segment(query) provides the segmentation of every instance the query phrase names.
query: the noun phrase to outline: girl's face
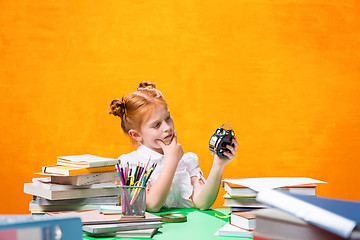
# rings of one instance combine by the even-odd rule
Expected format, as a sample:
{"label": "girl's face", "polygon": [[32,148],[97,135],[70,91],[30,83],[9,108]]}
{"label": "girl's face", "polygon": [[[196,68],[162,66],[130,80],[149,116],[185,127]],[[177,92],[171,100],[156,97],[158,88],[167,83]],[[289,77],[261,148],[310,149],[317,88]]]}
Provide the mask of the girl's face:
{"label": "girl's face", "polygon": [[166,145],[170,144],[173,138],[174,134],[174,123],[169,111],[166,105],[162,104],[157,104],[153,112],[148,120],[142,123],[140,134],[142,138],[141,143],[147,147],[159,153],[163,154],[163,150],[156,142],[156,140],[160,140]]}

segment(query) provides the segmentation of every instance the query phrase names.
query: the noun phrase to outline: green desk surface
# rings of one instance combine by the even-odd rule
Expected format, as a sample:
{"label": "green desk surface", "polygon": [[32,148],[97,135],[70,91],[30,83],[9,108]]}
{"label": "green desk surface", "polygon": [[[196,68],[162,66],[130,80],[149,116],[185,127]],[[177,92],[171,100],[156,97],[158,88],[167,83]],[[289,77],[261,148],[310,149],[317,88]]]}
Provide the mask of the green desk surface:
{"label": "green desk surface", "polygon": [[[239,237],[232,237],[218,236],[213,234],[220,228],[228,222],[229,218],[221,218],[217,216],[228,216],[230,209],[212,209],[204,211],[199,210],[194,208],[183,208],[181,209],[163,209],[154,215],[177,213],[187,215],[187,222],[181,223],[164,223],[162,228],[154,235],[152,239],[157,240],[165,239],[168,240],[174,240],[181,239],[190,240],[194,239],[198,240],[203,239],[209,240],[213,239],[215,240],[236,238],[239,239]],[[112,237],[108,238],[100,238],[103,239],[111,240],[118,239],[141,239],[139,238],[117,238]],[[83,239],[90,240],[101,239],[85,236]],[[243,239],[252,239],[250,238],[240,238]]]}

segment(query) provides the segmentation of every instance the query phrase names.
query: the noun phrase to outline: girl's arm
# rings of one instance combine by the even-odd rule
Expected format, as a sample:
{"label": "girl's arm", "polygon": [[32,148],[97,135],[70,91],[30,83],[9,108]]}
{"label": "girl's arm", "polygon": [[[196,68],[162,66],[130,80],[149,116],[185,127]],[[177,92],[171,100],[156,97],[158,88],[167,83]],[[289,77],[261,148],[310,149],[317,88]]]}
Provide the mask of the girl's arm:
{"label": "girl's arm", "polygon": [[146,202],[146,210],[153,212],[158,212],[164,204],[169,192],[176,169],[180,160],[184,154],[181,145],[177,141],[176,133],[169,145],[165,145],[162,141],[156,141],[160,145],[164,152],[165,158],[165,162],[159,176],[155,182],[147,193]]}
{"label": "girl's arm", "polygon": [[238,146],[238,144],[235,137],[232,141],[236,147],[227,146],[231,153],[225,152],[223,153],[228,157],[222,159],[215,155],[212,168],[205,185],[202,180],[198,179],[198,177],[192,177],[191,180],[194,189],[192,197],[195,206],[202,210],[205,210],[210,208],[216,200],[220,186],[225,165],[232,161],[235,156],[235,152]]}

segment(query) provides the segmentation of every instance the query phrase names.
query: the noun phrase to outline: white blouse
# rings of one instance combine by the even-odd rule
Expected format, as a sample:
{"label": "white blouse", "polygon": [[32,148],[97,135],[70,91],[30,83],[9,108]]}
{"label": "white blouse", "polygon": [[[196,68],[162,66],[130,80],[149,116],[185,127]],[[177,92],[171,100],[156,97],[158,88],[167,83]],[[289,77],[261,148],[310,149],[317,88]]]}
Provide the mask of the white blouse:
{"label": "white blouse", "polygon": [[[200,179],[202,179],[205,183],[205,179],[201,170],[199,166],[199,161],[197,155],[194,153],[191,152],[184,154],[178,164],[172,183],[171,187],[166,200],[163,207],[170,208],[189,208],[194,206],[190,198],[193,191],[193,187],[190,180],[191,176],[196,176]],[[156,152],[141,144],[140,144],[138,148],[134,151],[130,153],[121,155],[119,158],[121,161],[122,166],[128,162],[129,162],[130,166],[137,166],[138,163],[146,164],[150,156],[150,160],[149,167],[154,163],[158,163],[148,182],[151,185],[153,185],[158,177],[163,167],[165,160],[164,155]]]}

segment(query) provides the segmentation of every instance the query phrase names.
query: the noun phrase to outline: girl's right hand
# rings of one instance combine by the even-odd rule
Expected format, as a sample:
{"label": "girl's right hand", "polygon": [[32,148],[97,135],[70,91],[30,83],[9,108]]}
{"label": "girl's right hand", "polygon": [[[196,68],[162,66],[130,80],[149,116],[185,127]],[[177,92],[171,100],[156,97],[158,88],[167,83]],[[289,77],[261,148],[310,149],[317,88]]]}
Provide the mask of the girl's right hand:
{"label": "girl's right hand", "polygon": [[227,149],[231,152],[225,152],[224,150],[223,154],[227,157],[225,158],[219,158],[215,153],[214,161],[221,166],[224,166],[229,163],[234,159],[236,151],[239,145],[236,139],[236,137],[235,135],[233,139],[232,140],[233,145],[234,143],[234,147],[233,147],[230,145],[225,146],[227,147]]}
{"label": "girl's right hand", "polygon": [[174,135],[171,142],[167,145],[165,145],[163,141],[159,140],[156,140],[156,141],[163,150],[165,156],[170,156],[174,157],[177,161],[181,161],[180,160],[184,154],[183,150],[181,146],[177,141],[177,136],[175,131],[174,130]]}

